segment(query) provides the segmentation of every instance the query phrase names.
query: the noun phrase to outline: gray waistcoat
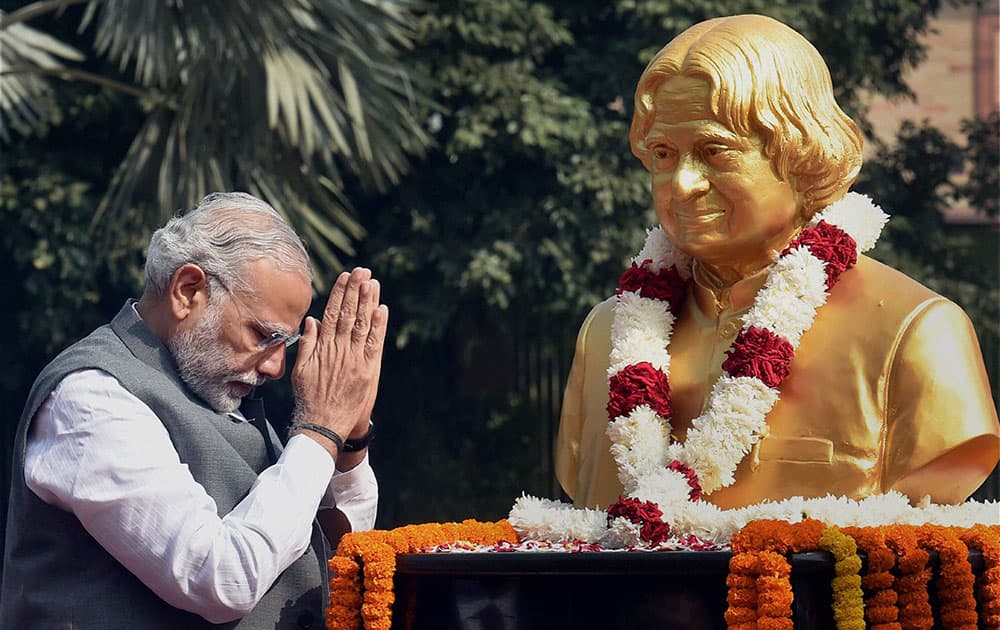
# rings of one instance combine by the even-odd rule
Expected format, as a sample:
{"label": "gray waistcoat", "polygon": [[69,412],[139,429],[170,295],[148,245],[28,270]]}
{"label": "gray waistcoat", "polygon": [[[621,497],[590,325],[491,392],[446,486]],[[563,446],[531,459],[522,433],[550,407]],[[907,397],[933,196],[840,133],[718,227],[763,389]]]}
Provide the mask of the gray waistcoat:
{"label": "gray waistcoat", "polygon": [[[55,628],[105,629],[132,628],[175,630],[214,627],[257,629],[323,627],[325,604],[328,600],[327,575],[322,534],[314,523],[311,548],[285,571],[250,614],[238,621],[216,627],[199,616],[171,607],[155,595],[93,540],[73,515],[42,502],[24,483],[24,460],[26,437],[33,416],[51,391],[69,372],[96,367],[112,374],[126,389],[150,407],[163,423],[182,461],[215,501],[221,518],[235,507],[281,447],[268,423],[240,423],[224,414],[216,413],[186,388],[178,375],[169,351],[135,313],[129,301],[112,321],[61,353],[39,375],[29,395],[16,436],[13,454],[13,469],[0,600],[0,629]],[[265,426],[270,438],[265,441],[261,428]]]}

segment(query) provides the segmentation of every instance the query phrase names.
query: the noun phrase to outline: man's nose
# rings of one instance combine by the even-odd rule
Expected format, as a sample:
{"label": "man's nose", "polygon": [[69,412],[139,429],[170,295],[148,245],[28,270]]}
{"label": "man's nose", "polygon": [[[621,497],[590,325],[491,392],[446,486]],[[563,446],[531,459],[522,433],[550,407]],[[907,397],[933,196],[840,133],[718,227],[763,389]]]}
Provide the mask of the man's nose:
{"label": "man's nose", "polygon": [[285,369],[286,347],[282,344],[277,344],[277,348],[269,349],[257,366],[258,373],[273,380],[279,379],[283,376]]}
{"label": "man's nose", "polygon": [[709,183],[699,165],[690,154],[685,154],[680,157],[674,173],[672,185],[674,198],[682,200],[688,199],[708,191]]}

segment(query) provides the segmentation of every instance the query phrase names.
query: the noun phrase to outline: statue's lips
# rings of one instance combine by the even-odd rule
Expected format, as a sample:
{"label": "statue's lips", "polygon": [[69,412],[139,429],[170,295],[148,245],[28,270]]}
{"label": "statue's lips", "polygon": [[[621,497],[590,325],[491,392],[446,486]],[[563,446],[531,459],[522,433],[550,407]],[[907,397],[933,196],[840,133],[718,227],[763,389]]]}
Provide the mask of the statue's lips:
{"label": "statue's lips", "polygon": [[672,214],[676,222],[683,225],[695,225],[711,223],[725,216],[725,212],[720,210],[704,210],[706,211],[686,212],[680,212],[674,211]]}

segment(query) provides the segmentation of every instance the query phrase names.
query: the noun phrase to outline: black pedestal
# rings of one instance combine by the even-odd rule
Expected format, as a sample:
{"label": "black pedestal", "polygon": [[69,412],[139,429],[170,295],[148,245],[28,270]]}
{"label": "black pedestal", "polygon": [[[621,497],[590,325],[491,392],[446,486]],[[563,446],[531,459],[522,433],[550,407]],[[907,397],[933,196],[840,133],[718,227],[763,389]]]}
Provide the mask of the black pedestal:
{"label": "black pedestal", "polygon": [[[726,580],[731,552],[670,552],[629,552],[563,553],[541,552],[408,554],[397,556],[393,628],[408,630],[686,630],[725,630]],[[835,630],[830,607],[834,560],[828,552],[808,552],[790,556],[795,628],[810,630]],[[935,588],[937,557],[932,551],[929,564],[934,571],[929,591],[930,604],[937,610]],[[973,549],[968,559],[977,577],[985,569],[981,553]]]}
{"label": "black pedestal", "polygon": [[[583,629],[622,630],[643,629],[702,630],[725,629],[726,581],[730,552],[656,552],[549,553],[545,552],[414,554],[398,556],[393,627],[409,630],[486,630]],[[825,551],[792,555],[791,561],[796,626],[815,630],[834,629],[830,611],[833,559]]]}

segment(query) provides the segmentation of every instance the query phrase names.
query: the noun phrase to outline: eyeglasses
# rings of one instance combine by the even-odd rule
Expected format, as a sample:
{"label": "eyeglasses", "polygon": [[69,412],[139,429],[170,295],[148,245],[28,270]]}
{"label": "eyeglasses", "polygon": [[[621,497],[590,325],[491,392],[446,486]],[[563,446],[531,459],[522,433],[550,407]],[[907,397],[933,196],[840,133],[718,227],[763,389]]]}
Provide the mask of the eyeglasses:
{"label": "eyeglasses", "polygon": [[301,333],[290,334],[279,331],[274,331],[257,344],[258,350],[265,350],[274,347],[280,343],[284,344],[286,349],[291,347],[301,339],[302,335]]}
{"label": "eyeglasses", "polygon": [[281,344],[287,349],[297,343],[302,337],[302,333],[288,333],[278,328],[276,324],[268,324],[261,321],[238,295],[228,288],[220,279],[213,275],[205,274],[213,278],[220,287],[237,303],[241,310],[246,311],[254,322],[256,331],[261,338],[256,347],[258,351],[262,351],[274,348]]}
{"label": "eyeglasses", "polygon": [[268,350],[276,347],[282,343],[287,350],[300,340],[302,333],[288,333],[278,329],[275,324],[268,324],[260,321],[249,308],[244,301],[231,292],[227,291],[232,298],[248,313],[256,326],[256,331],[262,338],[257,345],[257,349],[260,351]]}

